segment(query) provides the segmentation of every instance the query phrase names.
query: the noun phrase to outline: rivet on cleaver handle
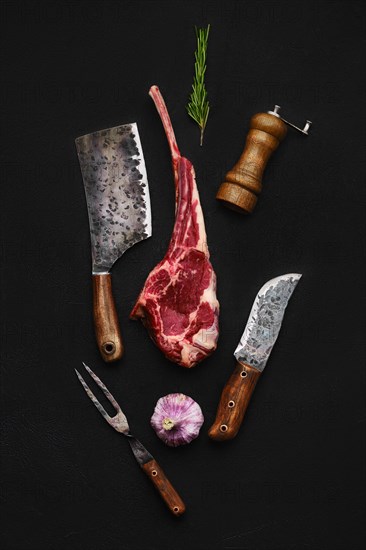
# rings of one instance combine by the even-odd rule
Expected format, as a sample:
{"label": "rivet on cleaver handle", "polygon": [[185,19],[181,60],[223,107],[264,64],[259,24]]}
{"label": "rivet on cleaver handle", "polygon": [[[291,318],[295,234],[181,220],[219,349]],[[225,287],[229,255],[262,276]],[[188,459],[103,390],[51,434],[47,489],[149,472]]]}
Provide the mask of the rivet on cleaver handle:
{"label": "rivet on cleaver handle", "polygon": [[88,210],[91,242],[95,328],[98,346],[103,359],[107,362],[115,361],[123,355],[123,348],[116,308],[113,300],[110,271],[115,262],[124,252],[135,244],[151,235],[151,212],[149,192],[145,163],[137,126],[135,122],[91,133],[76,139],[76,144],[84,185]]}
{"label": "rivet on cleaver handle", "polygon": [[253,392],[279,334],[285,310],[289,300],[301,276],[300,274],[290,273],[268,281],[261,289],[256,297],[244,332],[234,354],[237,364],[222,393],[214,422],[209,431],[209,438],[219,441],[231,440],[238,433]]}

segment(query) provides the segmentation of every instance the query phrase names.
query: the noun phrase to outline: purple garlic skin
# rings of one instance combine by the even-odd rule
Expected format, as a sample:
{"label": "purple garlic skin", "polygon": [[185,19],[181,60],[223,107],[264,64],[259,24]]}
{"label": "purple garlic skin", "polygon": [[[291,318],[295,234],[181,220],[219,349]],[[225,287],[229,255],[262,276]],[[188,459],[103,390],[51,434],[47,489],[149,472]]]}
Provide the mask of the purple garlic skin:
{"label": "purple garlic skin", "polygon": [[160,439],[169,446],[175,447],[189,443],[198,436],[201,427],[204,421],[204,417],[201,408],[192,398],[181,393],[173,393],[160,398],[157,403],[153,414],[151,418],[151,425]]}

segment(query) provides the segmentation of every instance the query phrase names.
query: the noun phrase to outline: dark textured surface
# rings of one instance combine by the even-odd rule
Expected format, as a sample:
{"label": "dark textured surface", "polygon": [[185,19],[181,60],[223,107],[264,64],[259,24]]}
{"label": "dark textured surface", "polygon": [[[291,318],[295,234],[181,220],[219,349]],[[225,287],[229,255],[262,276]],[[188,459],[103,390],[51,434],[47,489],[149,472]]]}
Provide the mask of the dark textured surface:
{"label": "dark textured surface", "polygon": [[[90,1],[86,2],[1,2],[2,77],[1,224],[1,445],[2,515],[1,546],[3,550],[148,550],[360,550],[365,546],[362,527],[364,494],[364,278],[362,270],[365,196],[364,191],[364,88],[361,65],[365,22],[363,3],[355,1],[255,2]],[[180,148],[195,166],[221,305],[221,334],[217,351],[197,368],[188,371],[167,362],[140,325],[127,317],[150,270],[162,258],[170,238],[174,215],[174,188],[167,142],[147,89],[156,82],[167,100]],[[74,142],[76,136],[125,122],[138,122],[148,173],[153,213],[153,237],[131,248],[114,267],[114,289],[127,352],[119,365],[103,365],[96,347],[92,323],[89,232],[85,198]],[[273,276],[294,271],[304,275],[289,305],[271,360],[257,387],[238,438],[220,447],[205,435],[213,420],[221,390],[236,362],[232,356],[259,286]],[[296,123],[313,120],[311,134],[307,139],[291,130],[268,166],[260,199],[252,217],[244,218],[218,204],[214,197],[222,178],[241,153],[249,119],[254,113],[272,108],[279,102],[285,118]],[[93,367],[120,402],[135,433],[160,464],[188,506],[186,515],[179,519],[172,517],[136,464],[126,439],[116,434],[98,414],[83,391],[73,370],[83,360]],[[185,448],[169,449],[156,436],[148,423],[158,397],[171,392],[184,392],[200,403],[206,419],[200,437]],[[202,150],[198,146],[199,130],[184,111],[193,76],[194,24],[211,23],[207,85],[212,107]]]}

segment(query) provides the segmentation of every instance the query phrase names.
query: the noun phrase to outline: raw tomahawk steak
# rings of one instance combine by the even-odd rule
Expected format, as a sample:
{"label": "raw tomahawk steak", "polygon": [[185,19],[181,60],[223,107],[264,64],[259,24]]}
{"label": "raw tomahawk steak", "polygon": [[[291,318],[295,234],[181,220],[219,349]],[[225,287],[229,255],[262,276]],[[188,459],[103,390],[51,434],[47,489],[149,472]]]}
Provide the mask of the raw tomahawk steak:
{"label": "raw tomahawk steak", "polygon": [[171,151],[176,190],[176,217],[173,232],[167,252],[164,258],[150,273],[131,314],[132,319],[140,318],[148,330],[151,337],[168,359],[188,368],[192,367],[209,355],[215,350],[218,337],[218,323],[219,305],[216,295],[216,277],[209,259],[204,220],[195,179],[194,168],[190,161],[180,155],[171,123],[164,101],[157,86],[152,86],[149,93],[154,102],[162,121]]}

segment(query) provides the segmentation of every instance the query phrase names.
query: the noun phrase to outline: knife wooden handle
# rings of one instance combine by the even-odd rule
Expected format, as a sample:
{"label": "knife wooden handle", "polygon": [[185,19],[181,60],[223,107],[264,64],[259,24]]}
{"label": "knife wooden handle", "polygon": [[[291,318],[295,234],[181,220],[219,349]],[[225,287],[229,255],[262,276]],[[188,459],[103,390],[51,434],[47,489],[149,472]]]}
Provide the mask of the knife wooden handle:
{"label": "knife wooden handle", "polygon": [[149,478],[153,483],[155,487],[173,515],[178,516],[182,515],[185,511],[185,505],[181,498],[174,488],[157,462],[153,459],[141,466]]}
{"label": "knife wooden handle", "polygon": [[217,411],[215,420],[208,433],[210,438],[217,441],[225,441],[234,438],[238,432],[242,422],[253,392],[260,376],[261,372],[248,365],[237,362],[236,367],[223,390]]}
{"label": "knife wooden handle", "polygon": [[286,135],[287,131],[286,124],[279,118],[268,113],[258,113],[251,118],[250,125],[250,130],[247,136],[244,150],[238,161],[235,165],[225,176],[225,180],[221,185],[217,193],[216,198],[221,201],[230,208],[243,213],[251,213],[256,205],[257,199],[257,195],[261,192],[263,173],[269,159]]}
{"label": "knife wooden handle", "polygon": [[111,274],[92,275],[93,285],[93,305],[94,321],[97,343],[104,362],[110,362],[115,361],[121,358],[123,354],[123,346],[120,331],[119,323],[113,296],[112,289]]}

